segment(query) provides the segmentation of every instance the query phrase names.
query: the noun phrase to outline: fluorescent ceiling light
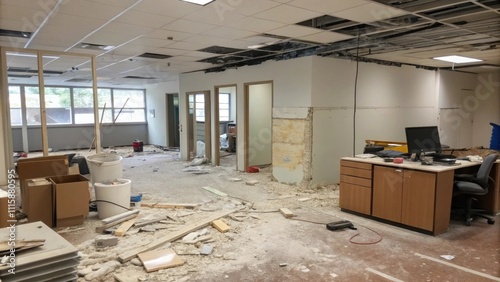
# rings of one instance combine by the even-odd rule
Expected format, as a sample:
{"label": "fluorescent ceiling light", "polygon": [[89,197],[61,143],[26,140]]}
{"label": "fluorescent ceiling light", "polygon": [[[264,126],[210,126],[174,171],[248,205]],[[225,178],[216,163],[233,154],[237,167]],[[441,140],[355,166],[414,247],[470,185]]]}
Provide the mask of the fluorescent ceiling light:
{"label": "fluorescent ceiling light", "polygon": [[182,1],[191,3],[204,6],[214,1],[215,0],[182,0]]}
{"label": "fluorescent ceiling light", "polygon": [[466,57],[454,55],[452,55],[450,56],[436,57],[432,59],[438,60],[450,62],[455,63],[466,63],[479,62],[483,60]]}
{"label": "fluorescent ceiling light", "polygon": [[[8,52],[5,54],[13,56],[28,57],[37,58],[37,54],[21,53],[14,53]],[[52,59],[57,59],[60,57],[56,56],[53,56],[43,55],[43,58]]]}

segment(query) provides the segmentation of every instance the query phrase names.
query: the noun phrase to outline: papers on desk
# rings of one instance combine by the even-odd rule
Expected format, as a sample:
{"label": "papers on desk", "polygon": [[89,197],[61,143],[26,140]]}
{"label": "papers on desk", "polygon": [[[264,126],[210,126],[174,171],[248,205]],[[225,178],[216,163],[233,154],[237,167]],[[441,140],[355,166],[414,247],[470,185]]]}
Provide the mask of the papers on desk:
{"label": "papers on desk", "polygon": [[365,159],[377,157],[377,155],[368,153],[364,154],[360,154],[354,156],[357,158],[360,158]]}

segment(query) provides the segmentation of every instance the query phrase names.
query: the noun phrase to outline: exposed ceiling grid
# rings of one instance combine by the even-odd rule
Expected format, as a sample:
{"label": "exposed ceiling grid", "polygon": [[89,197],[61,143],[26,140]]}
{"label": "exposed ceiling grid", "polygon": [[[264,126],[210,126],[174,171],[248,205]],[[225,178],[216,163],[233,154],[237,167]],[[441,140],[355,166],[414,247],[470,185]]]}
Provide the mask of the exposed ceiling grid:
{"label": "exposed ceiling grid", "polygon": [[[396,65],[407,64],[430,69],[448,68],[450,64],[431,59],[439,55],[459,55],[475,57],[484,60],[478,64],[471,64],[455,68],[476,72],[490,71],[500,64],[500,0],[407,0],[403,1],[385,0],[338,0],[334,1],[316,0],[267,0],[235,1],[217,0],[205,6],[195,5],[176,0],[47,0],[34,2],[30,0],[1,0],[0,5],[0,29],[36,33],[26,37],[0,36],[1,46],[21,48],[29,42],[29,48],[97,55],[98,77],[103,78],[102,83],[117,85],[171,81],[173,76],[183,72],[202,71],[208,72],[259,64],[267,60],[291,59],[304,56],[328,56],[353,60],[358,52],[364,61]],[[90,80],[89,59],[79,62],[64,56],[46,62],[46,67],[64,72],[51,74],[46,80],[53,84],[63,83],[68,77]],[[20,56],[9,56],[9,70],[9,82],[21,82],[19,67],[33,68],[33,59],[19,60]],[[144,53],[167,55],[166,60],[137,57]],[[70,66],[81,65],[76,74]],[[88,43],[93,48],[82,48],[82,43]],[[143,80],[136,79],[145,76],[151,79]],[[228,53],[220,53],[225,47]],[[125,74],[133,79],[124,79]]]}

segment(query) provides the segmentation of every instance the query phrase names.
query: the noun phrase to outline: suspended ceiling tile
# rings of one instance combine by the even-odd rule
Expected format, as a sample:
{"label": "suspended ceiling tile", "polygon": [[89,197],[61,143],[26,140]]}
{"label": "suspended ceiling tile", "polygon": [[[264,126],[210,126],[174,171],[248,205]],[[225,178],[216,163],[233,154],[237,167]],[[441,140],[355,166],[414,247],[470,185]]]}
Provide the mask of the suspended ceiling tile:
{"label": "suspended ceiling tile", "polygon": [[315,42],[320,43],[325,43],[323,44],[330,43],[340,41],[352,38],[354,37],[348,35],[327,31],[323,31],[321,32],[305,36],[299,37],[299,39],[307,41]]}
{"label": "suspended ceiling tile", "polygon": [[79,16],[83,15],[90,18],[108,20],[119,14],[123,12],[125,8],[123,7],[107,5],[106,4],[87,1],[68,1],[63,4],[58,6],[57,13]]}
{"label": "suspended ceiling tile", "polygon": [[191,51],[186,53],[183,55],[190,57],[195,57],[197,61],[198,60],[201,58],[206,58],[214,56],[214,54],[209,53],[205,52],[195,51]]}
{"label": "suspended ceiling tile", "polygon": [[322,30],[314,28],[307,27],[296,25],[290,25],[269,31],[268,33],[271,34],[289,37],[294,38],[306,36],[311,35],[318,33],[320,33]]}
{"label": "suspended ceiling tile", "polygon": [[212,30],[210,30],[204,33],[206,35],[212,36],[221,37],[229,39],[239,39],[251,36],[258,34],[257,32],[235,29],[228,27],[219,27]]}
{"label": "suspended ceiling tile", "polygon": [[367,4],[348,9],[338,12],[331,13],[333,16],[354,21],[365,23],[379,21],[408,14],[406,11],[393,8],[380,4],[374,3]]}
{"label": "suspended ceiling tile", "polygon": [[138,26],[126,23],[114,22],[110,22],[110,23],[104,26],[96,32],[104,31],[102,32],[109,32],[120,33],[128,35],[131,39],[137,36],[146,34],[154,30],[153,29],[153,28],[141,26]]}
{"label": "suspended ceiling tile", "polygon": [[84,39],[84,42],[102,45],[118,46],[132,39],[129,34],[118,33],[110,31],[100,31],[95,33]]}
{"label": "suspended ceiling tile", "polygon": [[143,1],[141,0],[87,0],[89,1],[104,4],[122,7],[128,7],[137,2]]}
{"label": "suspended ceiling tile", "polygon": [[139,3],[135,8],[140,11],[142,11],[153,14],[172,17],[181,18],[199,9],[208,8],[208,6],[204,7],[198,5],[190,4],[186,2],[177,0],[147,0]]}
{"label": "suspended ceiling tile", "polygon": [[60,13],[57,13],[50,17],[44,26],[41,30],[45,30],[48,26],[65,27],[70,32],[74,31],[79,32],[85,31],[87,34],[97,29],[106,23],[106,20],[100,19],[96,19],[85,17],[72,15],[68,15]]}
{"label": "suspended ceiling tile", "polygon": [[216,4],[214,6],[215,12],[223,16],[227,14],[235,12],[243,15],[250,16],[272,8],[281,4],[276,2],[265,0],[253,0],[251,1],[216,1],[212,3]]}
{"label": "suspended ceiling tile", "polygon": [[25,31],[29,32],[33,32],[37,29],[36,28],[35,26],[28,27],[22,20],[10,20],[2,18],[0,18],[0,28],[10,30]]}
{"label": "suspended ceiling tile", "polygon": [[4,4],[5,5],[17,6],[25,8],[30,8],[37,9],[42,11],[46,11],[48,13],[54,6],[58,0],[46,0],[42,1],[24,0],[1,0],[2,8]]}
{"label": "suspended ceiling tile", "polygon": [[249,31],[257,32],[261,33],[265,33],[271,30],[281,27],[285,26],[285,24],[258,18],[252,17],[248,17],[243,19],[232,24],[232,27]]}
{"label": "suspended ceiling tile", "polygon": [[322,13],[312,11],[287,5],[281,5],[270,9],[253,15],[255,17],[275,21],[288,24],[292,24],[313,18],[323,15]]}
{"label": "suspended ceiling tile", "polygon": [[250,41],[242,40],[233,40],[231,41],[226,43],[225,46],[226,47],[240,49],[245,49],[249,46],[255,45],[256,44]]}
{"label": "suspended ceiling tile", "polygon": [[290,5],[310,10],[325,14],[328,14],[348,9],[369,3],[369,1],[363,0],[338,1],[313,0],[294,0],[287,3]]}
{"label": "suspended ceiling tile", "polygon": [[187,42],[176,42],[168,46],[168,48],[177,49],[194,51],[197,50],[207,47],[208,46],[197,44],[195,44]]}
{"label": "suspended ceiling tile", "polygon": [[174,42],[166,39],[159,39],[153,38],[141,37],[130,42],[131,45],[138,45],[140,46],[157,48],[168,46]]}
{"label": "suspended ceiling tile", "polygon": [[207,9],[199,9],[183,17],[183,19],[199,22],[206,23],[218,26],[226,25],[230,25],[231,23],[244,18],[246,16],[241,14],[232,12],[222,13],[216,9],[214,10],[210,9],[210,7],[204,7]]}
{"label": "suspended ceiling tile", "polygon": [[164,48],[160,48],[152,50],[153,53],[167,54],[173,56],[173,57],[182,55],[191,52],[187,50],[185,50],[175,49],[166,47]]}
{"label": "suspended ceiling tile", "polygon": [[186,32],[194,34],[199,34],[207,31],[216,27],[215,25],[211,25],[209,24],[191,21],[182,19],[178,19],[166,25],[161,29],[165,29],[170,30],[181,32]]}
{"label": "suspended ceiling tile", "polygon": [[181,41],[185,39],[195,35],[194,33],[181,32],[177,31],[162,29],[156,29],[151,32],[145,35],[146,37],[162,39],[167,39],[171,36],[173,41]]}
{"label": "suspended ceiling tile", "polygon": [[172,22],[177,18],[173,17],[163,16],[157,15],[135,10],[130,10],[125,13],[117,18],[116,21],[119,22],[153,28],[160,28],[168,23]]}
{"label": "suspended ceiling tile", "polygon": [[202,35],[196,35],[183,40],[183,42],[189,43],[193,43],[201,45],[209,46],[216,45],[223,45],[232,40],[218,37]]}
{"label": "suspended ceiling tile", "polygon": [[200,60],[200,57],[189,56],[187,55],[181,55],[183,56],[178,56],[171,58],[170,62],[194,62]]}

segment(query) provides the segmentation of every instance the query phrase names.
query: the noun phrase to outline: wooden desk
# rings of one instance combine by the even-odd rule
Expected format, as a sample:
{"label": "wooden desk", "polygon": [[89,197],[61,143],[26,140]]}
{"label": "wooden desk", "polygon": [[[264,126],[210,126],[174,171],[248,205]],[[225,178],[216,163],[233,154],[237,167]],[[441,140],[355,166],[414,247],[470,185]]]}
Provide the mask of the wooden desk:
{"label": "wooden desk", "polygon": [[[436,235],[447,231],[450,218],[453,184],[454,171],[480,166],[480,163],[457,160],[457,165],[422,165],[418,162],[405,161],[401,164],[386,162],[381,158],[362,159],[346,157],[341,159],[340,178],[340,208],[345,211],[351,211],[426,231]],[[490,192],[488,200],[485,196],[484,202],[489,205],[490,211],[495,212],[499,207],[500,162],[497,162],[492,172],[496,177],[495,186]]]}

